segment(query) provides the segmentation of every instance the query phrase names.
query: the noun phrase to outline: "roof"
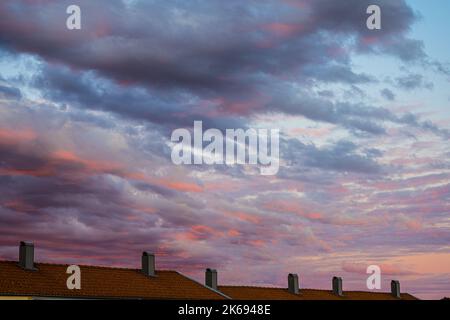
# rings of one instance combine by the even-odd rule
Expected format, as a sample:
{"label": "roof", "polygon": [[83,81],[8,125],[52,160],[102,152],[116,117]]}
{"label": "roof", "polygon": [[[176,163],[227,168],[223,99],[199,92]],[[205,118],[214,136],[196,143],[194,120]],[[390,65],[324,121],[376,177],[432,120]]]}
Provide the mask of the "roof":
{"label": "roof", "polygon": [[[331,290],[305,289],[301,289],[299,294],[290,293],[286,288],[262,287],[240,286],[219,286],[219,290],[231,298],[239,300],[399,300],[391,295],[390,293],[372,292],[356,291],[344,291],[342,297],[339,297],[333,294]],[[401,300],[417,300],[417,298],[407,293],[401,293]]]}
{"label": "roof", "polygon": [[[35,263],[36,271],[23,270],[16,261],[0,261],[0,296],[77,298],[108,299],[204,299],[213,300],[230,298],[240,300],[398,300],[389,293],[354,291],[344,291],[343,296],[339,297],[333,294],[331,290],[301,289],[299,294],[291,294],[286,288],[243,286],[218,286],[218,292],[203,285],[176,271],[162,270],[156,270],[156,277],[150,277],[143,274],[140,269],[120,268],[79,265],[81,272],[81,290],[69,290],[65,284],[69,276],[66,272],[68,265],[62,264]],[[401,293],[401,300],[415,300],[418,298],[406,293]]]}
{"label": "roof", "polygon": [[81,272],[81,290],[69,290],[66,286],[67,279],[70,275],[66,273],[68,265],[40,263],[35,263],[36,271],[27,271],[18,266],[18,262],[10,261],[0,261],[0,295],[9,296],[61,297],[74,298],[149,299],[225,299],[224,296],[175,271],[157,270],[155,277],[149,277],[145,275],[138,269],[117,268],[79,265]]}

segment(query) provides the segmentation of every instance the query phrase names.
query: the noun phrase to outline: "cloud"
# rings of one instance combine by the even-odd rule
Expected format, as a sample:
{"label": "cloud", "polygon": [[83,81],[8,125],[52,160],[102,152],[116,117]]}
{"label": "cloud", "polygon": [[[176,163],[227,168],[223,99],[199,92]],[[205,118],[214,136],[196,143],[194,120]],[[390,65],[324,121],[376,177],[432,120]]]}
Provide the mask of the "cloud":
{"label": "cloud", "polygon": [[[361,40],[372,33],[360,22],[366,19],[366,9],[371,2],[351,0],[342,5],[331,1],[320,1],[305,3],[306,9],[293,10],[288,3],[282,4],[272,1],[250,11],[251,5],[237,1],[224,3],[220,1],[197,2],[193,4],[181,4],[175,1],[167,1],[163,4],[137,1],[127,6],[121,1],[78,2],[83,9],[83,29],[77,33],[58,28],[58,24],[64,26],[65,15],[60,13],[70,1],[48,1],[39,16],[29,15],[36,6],[26,1],[17,1],[13,7],[9,0],[2,3],[1,37],[8,46],[39,54],[44,57],[56,59],[81,68],[94,69],[122,80],[140,81],[165,86],[184,86],[192,89],[225,88],[229,86],[238,89],[228,78],[240,72],[243,66],[267,72],[288,70],[294,65],[320,61],[313,48],[327,48],[325,43],[314,44],[309,37],[323,41],[317,34],[323,31],[355,35]],[[384,8],[383,32],[379,33],[380,47],[393,47],[382,44],[384,39],[397,39],[399,47],[408,42],[403,37],[417,18],[405,2],[376,1]],[[7,33],[20,24],[22,15],[30,16],[28,22],[24,27],[17,29],[14,38]],[[291,40],[281,48],[277,44],[277,39],[280,35]],[[31,24],[34,32],[44,31],[38,41],[29,35]],[[273,47],[260,47],[264,41],[273,41]],[[80,47],[90,52],[89,57],[79,54]],[[222,39],[212,47],[210,39]],[[178,51],[173,51],[174,42],[178,44]],[[219,23],[222,28],[212,28]]]}
{"label": "cloud", "polygon": [[[285,285],[285,273],[300,268],[306,285],[329,288],[330,276],[346,262],[387,261],[411,253],[445,250],[449,241],[446,220],[448,209],[448,132],[442,111],[436,114],[439,122],[430,122],[427,117],[377,105],[379,95],[392,102],[400,89],[409,90],[430,86],[420,73],[393,74],[392,87],[386,88],[355,61],[361,55],[424,67],[432,65],[421,40],[411,38],[409,32],[419,16],[405,1],[264,1],[117,1],[78,1],[82,9],[82,31],[65,30],[66,7],[71,1],[2,1],[0,5],[0,48],[9,57],[3,64],[0,87],[0,208],[1,258],[15,259],[18,240],[34,239],[38,260],[138,267],[141,250],[153,250],[158,256],[158,266],[180,270],[200,278],[205,266],[218,267],[224,282],[245,282]],[[167,141],[173,128],[191,128],[194,120],[203,120],[204,128],[281,127],[281,167],[277,176],[265,177],[254,174],[249,166],[176,166],[171,163]],[[376,34],[365,27],[367,5],[380,4],[383,8],[383,29]],[[349,272],[347,287],[365,289],[360,273]],[[422,283],[417,274],[409,275],[415,289]],[[429,72],[445,71],[445,64],[435,63]],[[440,280],[443,273],[429,271]]]}
{"label": "cloud", "polygon": [[396,78],[396,84],[398,87],[408,91],[423,88],[431,90],[434,86],[433,83],[425,81],[422,75],[418,74],[409,74],[402,77],[400,77]]}
{"label": "cloud", "polygon": [[380,91],[380,92],[382,96],[386,99],[390,101],[394,101],[395,99],[395,94],[390,90],[386,88]]}
{"label": "cloud", "polygon": [[67,68],[47,66],[33,78],[32,84],[36,87],[41,89],[46,98],[82,109],[90,109],[108,112],[112,112],[125,118],[141,122],[150,122],[159,126],[161,130],[168,134],[169,130],[182,126],[192,126],[194,120],[203,119],[205,127],[225,128],[232,127],[244,127],[242,120],[234,117],[215,117],[201,112],[197,107],[201,102],[197,97],[181,92],[161,92],[143,89],[142,87],[135,87],[121,86],[102,78],[98,78],[95,74],[83,72],[75,74]]}
{"label": "cloud", "polygon": [[288,177],[290,171],[296,171],[300,172],[307,168],[315,168],[340,172],[349,172],[371,174],[379,173],[383,168],[377,163],[376,159],[379,155],[379,151],[360,151],[356,145],[349,141],[342,140],[330,146],[319,148],[312,144],[304,144],[297,140],[291,139],[282,143],[281,151],[283,158],[288,163],[282,174]]}
{"label": "cloud", "polygon": [[[386,276],[397,275],[412,275],[416,274],[416,272],[409,270],[402,269],[401,266],[397,266],[388,264],[381,264],[379,265],[381,272],[381,274]],[[378,265],[375,263],[362,263],[348,262],[344,262],[342,266],[342,270],[350,273],[363,274],[368,275],[366,271],[369,265]]]}
{"label": "cloud", "polygon": [[4,86],[0,85],[0,99],[15,100],[19,100],[22,96],[21,91],[17,88]]}
{"label": "cloud", "polygon": [[[331,102],[329,97],[320,99],[311,96],[308,86],[314,81],[325,83],[366,84],[377,81],[372,76],[352,71],[351,54],[355,52],[401,50],[405,45],[411,55],[410,40],[405,36],[418,17],[405,2],[378,1],[383,8],[383,28],[369,49],[361,51],[362,46],[372,34],[361,21],[365,21],[367,7],[371,2],[351,0],[342,5],[332,1],[302,2],[302,11],[291,2],[279,4],[271,1],[252,10],[249,4],[239,2],[201,1],[189,5],[168,1],[163,4],[138,1],[128,4],[118,1],[79,3],[83,10],[83,29],[76,33],[57,26],[59,22],[64,26],[64,14],[60,13],[66,2],[47,2],[40,16],[31,15],[34,5],[22,0],[12,6],[9,1],[2,3],[0,34],[3,48],[37,55],[45,61],[57,61],[69,68],[45,64],[36,76],[34,87],[43,88],[47,98],[78,107],[113,112],[121,116],[160,125],[163,131],[165,126],[177,127],[189,125],[195,120],[202,119],[207,127],[245,127],[250,117],[273,112],[302,115],[314,120],[338,124],[357,134],[385,134],[384,121],[399,122],[395,115],[382,108],[347,102]],[[26,14],[30,16],[26,25],[20,29],[21,16]],[[33,25],[33,31],[42,35],[38,41],[30,33],[29,25]],[[424,54],[419,47],[416,51],[417,59]],[[350,99],[361,89],[353,87]],[[297,87],[303,84],[306,89],[298,92]],[[402,59],[404,54],[392,53]],[[10,36],[13,28],[16,36]]]}
{"label": "cloud", "polygon": [[[82,1],[78,4],[83,8],[83,28],[79,33],[63,29],[65,16],[61,13],[69,1],[47,2],[38,17],[32,14],[34,5],[26,1],[15,2],[13,7],[9,0],[2,3],[0,33],[3,47],[36,54],[49,61],[58,61],[79,70],[96,70],[99,74],[125,84],[140,84],[146,87],[184,90],[205,97],[225,95],[243,98],[255,93],[258,81],[269,81],[280,74],[292,78],[303,70],[311,77],[326,81],[355,83],[372,81],[370,76],[353,72],[349,63],[349,54],[352,50],[351,44],[347,42],[343,48],[341,38],[356,37],[359,44],[371,34],[364,25],[366,8],[372,2],[351,0],[342,5],[332,1],[321,1],[305,3],[306,8],[294,11],[289,4],[270,1],[265,5],[251,9],[250,3],[213,1],[184,4],[174,1],[167,1],[163,4],[137,1],[127,6],[121,1]],[[384,29],[378,35],[376,47],[382,50],[390,48],[393,54],[404,58],[396,51],[406,45],[411,56],[410,40],[404,36],[416,19],[414,12],[403,2],[376,1],[384,8]],[[21,17],[28,16],[27,24],[21,27]],[[41,34],[39,40],[32,36],[32,31]]]}
{"label": "cloud", "polygon": [[326,83],[337,83],[341,82],[350,84],[365,83],[372,83],[376,80],[371,76],[367,74],[358,74],[352,71],[349,66],[339,65],[329,65],[325,66],[309,65],[303,69],[303,75],[305,75]]}

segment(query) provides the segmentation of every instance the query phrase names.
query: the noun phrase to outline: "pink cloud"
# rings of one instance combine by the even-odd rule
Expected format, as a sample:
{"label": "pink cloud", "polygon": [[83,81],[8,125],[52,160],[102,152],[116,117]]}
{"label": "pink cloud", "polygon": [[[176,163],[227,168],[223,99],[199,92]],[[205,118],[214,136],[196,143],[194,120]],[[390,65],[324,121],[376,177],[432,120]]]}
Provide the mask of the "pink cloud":
{"label": "pink cloud", "polygon": [[229,211],[225,212],[225,215],[233,217],[245,222],[248,222],[256,224],[260,223],[260,218],[257,217],[257,216],[249,214],[244,212],[234,211]]}
{"label": "pink cloud", "polygon": [[37,135],[36,134],[33,130],[29,129],[16,130],[8,129],[1,129],[0,127],[0,145],[4,145],[9,144],[7,145],[12,145],[20,143],[26,143],[31,142],[36,139]]}
{"label": "pink cloud", "polygon": [[293,135],[300,135],[308,137],[316,138],[320,138],[330,134],[330,133],[332,129],[323,127],[324,128],[302,128],[298,127],[291,130],[290,129],[290,133]]}
{"label": "pink cloud", "polygon": [[267,24],[263,26],[263,29],[268,31],[277,36],[282,37],[289,37],[298,33],[304,30],[304,26],[303,24],[295,23],[285,23],[275,22],[273,23]]}
{"label": "pink cloud", "polygon": [[351,262],[345,261],[342,265],[342,270],[350,273],[361,274],[367,274],[367,267],[371,265],[376,265],[380,267],[381,272],[382,276],[385,275],[413,275],[417,273],[404,267],[398,265],[386,264],[381,263],[381,264],[374,262],[367,263],[355,262]]}

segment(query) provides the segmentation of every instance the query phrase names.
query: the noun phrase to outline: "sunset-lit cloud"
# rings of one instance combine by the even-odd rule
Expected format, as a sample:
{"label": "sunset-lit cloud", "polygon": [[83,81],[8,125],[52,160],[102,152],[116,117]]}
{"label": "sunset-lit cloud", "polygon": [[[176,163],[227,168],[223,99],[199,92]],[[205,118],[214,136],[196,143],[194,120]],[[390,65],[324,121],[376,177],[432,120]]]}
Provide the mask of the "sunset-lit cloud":
{"label": "sunset-lit cloud", "polygon": [[[441,298],[450,294],[450,217],[450,119],[448,94],[450,51],[437,52],[435,44],[441,44],[434,26],[435,5],[424,7],[415,1],[361,0],[302,0],[230,1],[78,1],[83,13],[83,28],[77,31],[65,29],[66,7],[74,1],[43,1],[7,0],[0,2],[0,259],[17,259],[18,240],[34,240],[38,261],[125,266],[137,266],[143,249],[157,253],[157,267],[179,270],[201,280],[204,267],[218,268],[222,284],[284,285],[287,272],[299,272],[301,285],[328,289],[333,275],[342,275],[345,289],[365,290],[366,269],[369,264],[379,264],[383,273],[383,291],[389,290],[389,279],[399,278],[403,290],[424,298]],[[202,120],[205,129],[280,128],[280,169],[276,176],[260,176],[250,165],[175,165],[171,162],[170,133],[176,128],[192,128],[194,120]],[[383,28],[375,35],[365,27],[366,7],[374,2],[383,7]],[[439,6],[450,6],[443,0],[438,0]]]}

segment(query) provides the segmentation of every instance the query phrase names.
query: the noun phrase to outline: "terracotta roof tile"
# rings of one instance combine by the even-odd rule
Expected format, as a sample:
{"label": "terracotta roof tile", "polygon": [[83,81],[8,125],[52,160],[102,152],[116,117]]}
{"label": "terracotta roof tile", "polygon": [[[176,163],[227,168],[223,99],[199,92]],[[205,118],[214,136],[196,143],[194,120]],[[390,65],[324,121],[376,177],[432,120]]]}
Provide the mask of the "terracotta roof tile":
{"label": "terracotta roof tile", "polygon": [[[141,273],[139,269],[118,268],[80,265],[82,290],[69,290],[66,286],[66,281],[69,275],[65,273],[68,265],[39,263],[35,264],[37,271],[27,271],[18,266],[18,262],[8,261],[0,261],[0,296],[26,296],[49,297],[86,298],[151,299],[226,299],[222,295],[175,271],[157,270],[156,277],[148,277]],[[240,300],[397,300],[388,293],[382,293],[355,291],[344,291],[344,297],[335,296],[330,290],[302,289],[298,295],[289,293],[287,288],[239,286],[219,286],[219,291],[230,298]],[[403,293],[400,299],[407,300],[413,300],[418,299],[411,295]]]}
{"label": "terracotta roof tile", "polygon": [[[343,296],[339,297],[333,294],[331,290],[301,289],[298,295],[290,293],[286,288],[260,287],[242,286],[219,286],[219,290],[231,298],[239,300],[398,300],[389,293],[355,291],[344,291]],[[401,293],[401,299],[406,300],[414,300],[418,299],[409,294]]]}
{"label": "terracotta roof tile", "polygon": [[17,262],[7,261],[0,261],[0,295],[55,297],[92,298],[132,298],[155,299],[224,299],[224,297],[189,278],[175,271],[156,270],[156,277],[147,277],[137,269],[116,268],[79,265],[81,271],[81,290],[68,290],[65,283],[70,274],[66,274],[67,265],[36,263],[37,271],[26,271],[19,267]]}

